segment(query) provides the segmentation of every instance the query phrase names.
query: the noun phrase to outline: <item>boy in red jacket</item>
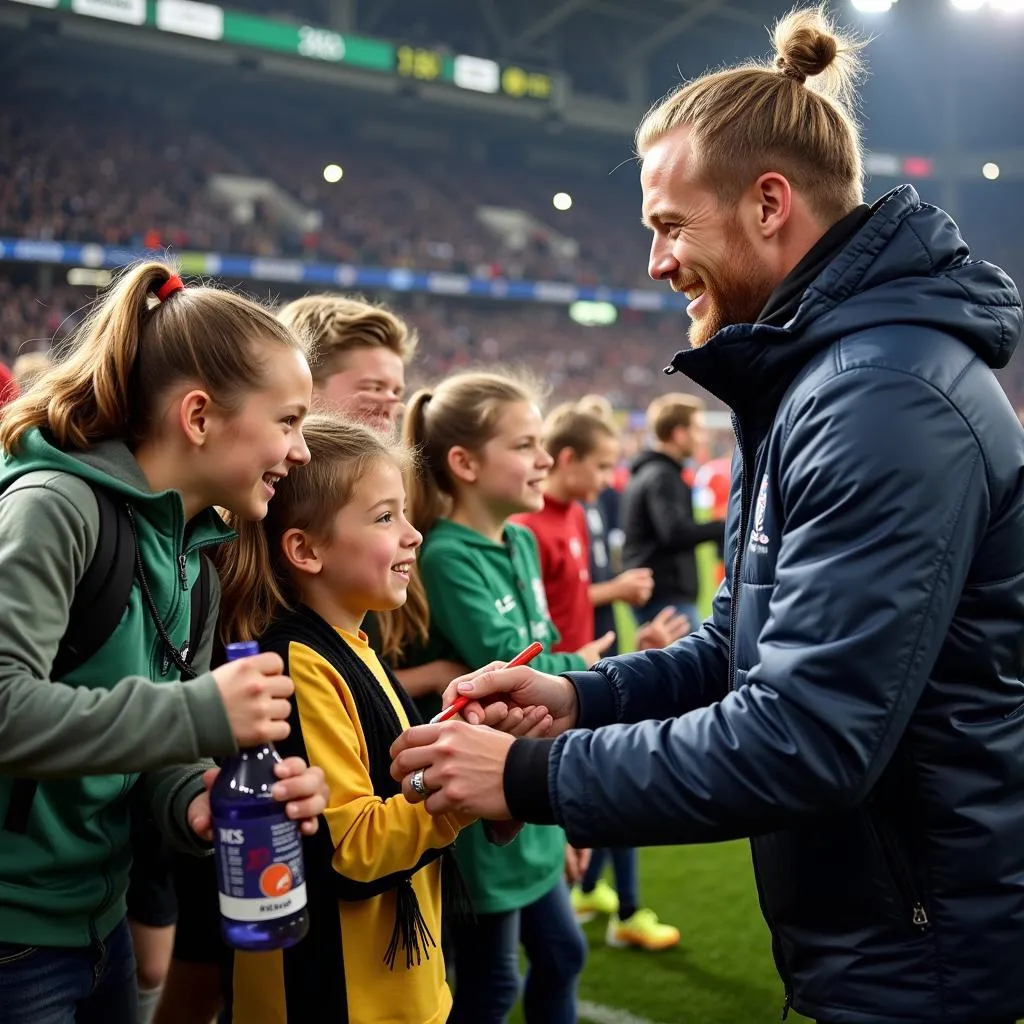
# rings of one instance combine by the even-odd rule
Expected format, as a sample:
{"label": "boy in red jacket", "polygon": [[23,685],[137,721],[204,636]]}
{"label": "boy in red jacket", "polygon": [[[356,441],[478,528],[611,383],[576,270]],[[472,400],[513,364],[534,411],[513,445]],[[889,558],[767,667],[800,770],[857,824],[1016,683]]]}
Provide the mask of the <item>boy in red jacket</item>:
{"label": "boy in red jacket", "polygon": [[[619,442],[614,427],[603,418],[566,404],[553,411],[545,422],[544,445],[555,462],[544,483],[544,509],[513,518],[533,531],[538,543],[543,582],[550,615],[561,636],[557,650],[575,651],[595,638],[594,606],[619,601],[642,606],[650,597],[653,582],[650,568],[631,569],[607,581],[592,582],[590,571],[590,539],[583,502],[593,502],[608,484],[619,457]],[[659,950],[678,944],[679,930],[659,922],[653,911],[638,906],[636,850],[624,848],[612,851],[596,850],[582,885],[571,892],[578,919],[587,920],[599,912],[609,913],[607,944]],[[656,620],[641,627],[636,638],[641,647],[665,647],[687,631],[688,624],[668,608]],[[609,853],[615,869],[617,893],[599,877]]]}

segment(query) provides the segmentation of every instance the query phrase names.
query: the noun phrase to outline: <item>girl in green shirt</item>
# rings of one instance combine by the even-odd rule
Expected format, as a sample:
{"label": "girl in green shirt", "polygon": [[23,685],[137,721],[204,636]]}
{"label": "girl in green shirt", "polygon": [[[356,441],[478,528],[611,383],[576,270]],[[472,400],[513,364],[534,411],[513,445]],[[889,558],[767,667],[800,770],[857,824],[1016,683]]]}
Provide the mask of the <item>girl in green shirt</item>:
{"label": "girl in green shirt", "polygon": [[[542,672],[560,672],[587,667],[599,658],[601,645],[593,642],[576,653],[549,653],[559,637],[548,613],[535,539],[526,528],[507,523],[511,515],[543,507],[541,485],[553,461],[541,444],[542,420],[535,392],[521,382],[495,373],[464,373],[448,378],[434,390],[420,390],[410,401],[405,422],[405,440],[421,457],[410,490],[410,518],[425,537],[419,565],[430,608],[430,657],[448,658],[476,668],[495,660],[508,661],[534,640],[546,649],[531,663]],[[457,973],[455,1003],[448,1024],[485,1024],[505,1020],[519,993],[518,947],[521,940],[530,964],[523,996],[526,1021],[565,1024],[575,1021],[575,987],[585,959],[585,942],[572,913],[565,884],[566,848],[564,833],[557,827],[526,825],[512,845],[494,846],[479,823],[464,831],[455,847],[478,917],[474,924],[456,925],[452,932]]]}

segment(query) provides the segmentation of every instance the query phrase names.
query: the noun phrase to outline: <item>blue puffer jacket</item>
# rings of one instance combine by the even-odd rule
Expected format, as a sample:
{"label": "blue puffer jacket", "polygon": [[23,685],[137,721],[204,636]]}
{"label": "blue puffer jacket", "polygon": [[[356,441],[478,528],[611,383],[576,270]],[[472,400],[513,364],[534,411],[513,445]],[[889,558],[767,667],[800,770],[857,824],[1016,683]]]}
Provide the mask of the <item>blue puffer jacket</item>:
{"label": "blue puffer jacket", "polygon": [[726,328],[702,349],[679,354],[672,365],[722,398],[735,412],[738,439],[726,563],[735,567],[703,628],[670,648],[602,661],[591,673],[575,674],[583,725],[627,723],[560,737],[552,746],[547,779],[555,816],[574,845],[699,843],[751,836],[758,890],[788,1002],[805,1015],[845,1024],[965,1024],[1024,1016],[1024,434],[991,369],[1007,364],[1022,328],[1020,296],[1001,270],[971,259],[953,221],[905,187],[892,192],[806,291],[795,315],[783,329],[762,324]]}

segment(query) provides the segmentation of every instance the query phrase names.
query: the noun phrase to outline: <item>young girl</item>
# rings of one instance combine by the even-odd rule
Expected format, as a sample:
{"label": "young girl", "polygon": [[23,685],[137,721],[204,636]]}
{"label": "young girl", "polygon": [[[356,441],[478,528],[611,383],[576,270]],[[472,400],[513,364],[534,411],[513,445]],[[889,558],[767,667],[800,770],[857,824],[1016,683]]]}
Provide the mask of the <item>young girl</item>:
{"label": "young girl", "polygon": [[[434,390],[421,390],[410,400],[405,423],[405,440],[420,453],[419,470],[412,490],[411,518],[426,537],[420,563],[429,603],[434,656],[450,658],[476,668],[495,660],[507,661],[535,639],[546,648],[531,664],[544,672],[559,672],[591,665],[613,638],[613,633],[572,653],[549,653],[559,638],[548,614],[535,539],[527,529],[507,522],[510,515],[543,507],[542,483],[553,461],[541,444],[542,421],[534,391],[516,381],[493,373],[462,373],[448,378]],[[491,846],[477,824],[459,839],[458,856],[478,921],[454,928],[457,985],[451,1024],[482,1024],[504,1020],[519,995],[518,946],[521,939],[530,961],[523,1002],[527,1022],[566,1022],[575,1021],[575,986],[586,952],[562,877],[566,862],[564,834],[558,828],[527,825],[510,846]]]}
{"label": "young girl", "polygon": [[261,525],[239,522],[240,542],[219,553],[225,595],[221,631],[225,641],[258,638],[263,649],[279,652],[296,686],[290,735],[278,749],[306,756],[325,770],[330,790],[325,829],[305,847],[310,933],[300,945],[277,954],[234,954],[232,1020],[245,1024],[325,1022],[435,1024],[446,1020],[451,1003],[440,950],[441,882],[445,851],[466,821],[453,816],[432,817],[423,806],[408,803],[390,776],[390,745],[417,717],[407,696],[372,649],[360,627],[366,613],[398,607],[405,601],[409,578],[422,538],[405,517],[404,450],[365,427],[316,415],[304,427],[312,461],[280,482],[267,519]]}
{"label": "young girl", "polygon": [[[203,777],[210,763],[170,768],[206,756],[225,755],[265,737],[284,738],[290,684],[273,654],[208,671],[217,602],[215,582],[199,650],[187,650],[192,590],[200,576],[200,552],[233,536],[211,509],[219,504],[250,520],[264,516],[276,481],[309,459],[300,428],[312,392],[309,370],[293,336],[262,308],[235,295],[209,288],[186,288],[169,267],[152,261],[127,272],[86,321],[76,349],[0,416],[0,579],[0,752],[0,1004],[7,1024],[63,1022],[129,1024],[137,1019],[133,955],[124,912],[129,863],[129,793],[143,771],[148,805],[166,837],[198,853],[210,827]],[[76,607],[76,589],[95,559],[135,551],[135,574],[124,611],[114,608],[110,637],[89,657],[61,645]],[[319,775],[289,761],[279,796],[292,801],[290,816],[314,819],[323,805]],[[100,495],[120,512],[131,536],[101,537]]]}

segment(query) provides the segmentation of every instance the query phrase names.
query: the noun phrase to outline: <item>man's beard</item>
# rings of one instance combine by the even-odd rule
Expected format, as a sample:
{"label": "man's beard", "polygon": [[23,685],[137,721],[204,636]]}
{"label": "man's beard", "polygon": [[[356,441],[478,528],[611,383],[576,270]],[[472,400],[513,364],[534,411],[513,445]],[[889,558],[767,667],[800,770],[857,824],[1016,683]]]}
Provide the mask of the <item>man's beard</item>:
{"label": "man's beard", "polygon": [[728,265],[719,272],[716,280],[705,279],[704,283],[710,307],[704,316],[691,322],[688,335],[692,348],[702,347],[722,328],[738,324],[748,324],[756,321],[775,287],[762,264],[756,259],[751,244],[736,225],[730,232],[731,238]]}

